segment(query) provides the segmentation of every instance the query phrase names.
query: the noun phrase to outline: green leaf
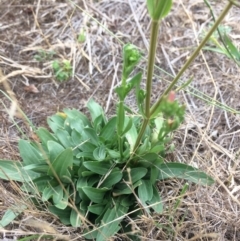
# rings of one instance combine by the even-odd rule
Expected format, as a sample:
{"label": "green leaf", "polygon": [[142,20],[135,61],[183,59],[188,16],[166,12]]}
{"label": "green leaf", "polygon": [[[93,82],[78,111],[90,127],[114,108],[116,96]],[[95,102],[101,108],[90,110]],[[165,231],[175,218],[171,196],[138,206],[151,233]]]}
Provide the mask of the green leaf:
{"label": "green leaf", "polygon": [[80,202],[80,206],[79,207],[81,211],[81,212],[83,215],[87,213],[89,204],[92,202],[87,198],[86,200]]}
{"label": "green leaf", "polygon": [[48,165],[46,164],[33,164],[25,166],[22,168],[28,172],[30,170],[31,170],[37,173],[46,173],[48,170]]}
{"label": "green leaf", "polygon": [[[149,171],[149,168],[156,167],[158,170],[159,168],[159,164],[160,166],[163,162],[164,161],[160,158],[159,158],[157,159],[156,159],[152,161],[149,162],[149,161],[143,159],[138,161],[139,165],[139,166],[143,167],[148,168]],[[158,181],[158,177],[157,175],[157,179]]]}
{"label": "green leaf", "polygon": [[95,240],[97,236],[98,232],[98,230],[96,229],[92,229],[88,228],[84,230],[83,238],[84,237],[86,239]]}
{"label": "green leaf", "polygon": [[128,83],[131,83],[132,86],[135,87],[140,85],[142,78],[142,72],[139,72],[131,78]]}
{"label": "green leaf", "polygon": [[118,96],[119,97],[120,101],[124,101],[125,95],[125,87],[123,86],[119,86],[115,88],[115,91]]}
{"label": "green leaf", "polygon": [[71,182],[70,174],[68,168],[71,168],[73,164],[73,154],[71,149],[69,148],[67,149],[65,149],[53,162],[51,167],[49,167],[48,174],[49,175],[54,176],[54,174],[53,170],[55,171],[57,175],[60,179],[61,180],[69,183],[70,182]]}
{"label": "green leaf", "polygon": [[74,146],[73,141],[72,143],[72,139],[69,134],[66,130],[65,130],[60,129],[56,131],[55,134],[58,139],[62,145],[66,148],[68,148]]}
{"label": "green leaf", "polygon": [[141,159],[149,162],[153,162],[159,158],[159,156],[155,153],[146,153],[148,154],[143,155],[140,157]]}
{"label": "green leaf", "polygon": [[27,209],[27,206],[25,205],[18,205],[18,206],[11,208],[13,209],[8,209],[2,217],[2,219],[0,221],[0,227],[3,228],[5,227],[13,221],[14,221],[16,217],[20,214],[26,209]]}
{"label": "green leaf", "polygon": [[87,195],[89,199],[95,203],[100,203],[102,202],[107,191],[109,191],[109,189],[105,188],[100,188],[86,187],[82,187],[83,192]]}
{"label": "green leaf", "polygon": [[162,112],[159,116],[154,119],[154,121],[156,128],[156,130],[157,136],[163,127],[164,125],[164,118],[162,114]]}
{"label": "green leaf", "polygon": [[28,141],[24,140],[20,140],[19,143],[19,148],[20,154],[23,160],[24,165],[36,164],[40,164],[43,163],[43,158],[42,154],[31,145]]}
{"label": "green leaf", "polygon": [[106,156],[106,152],[105,147],[101,145],[101,146],[96,148],[93,152],[93,157],[94,157],[96,161],[102,161],[104,160]]}
{"label": "green leaf", "polygon": [[125,118],[125,112],[124,107],[122,102],[119,102],[117,105],[117,134],[120,138],[122,136],[123,128],[124,128]]}
{"label": "green leaf", "polygon": [[158,213],[162,213],[163,211],[163,203],[161,199],[160,194],[159,194],[157,189],[155,185],[152,185],[153,195],[151,200],[146,202],[150,205],[151,205],[151,207],[154,211]]}
{"label": "green leaf", "polygon": [[52,198],[55,193],[54,188],[50,185],[48,186],[44,189],[44,190],[42,194],[42,201],[45,202],[49,200],[51,198]]}
{"label": "green leaf", "polygon": [[58,143],[54,141],[48,141],[47,145],[49,152],[49,159],[51,163],[55,160],[60,153],[64,151],[64,147]]}
{"label": "green leaf", "polygon": [[[67,117],[66,121],[65,122],[65,127],[69,129],[70,127],[71,131],[70,129],[71,132],[75,131],[76,132],[80,135],[80,139],[77,140],[77,143],[79,143],[79,142],[82,138],[81,132],[82,133],[84,128],[86,127],[83,122],[82,120],[74,118]],[[69,133],[70,135],[70,132]],[[72,136],[72,133],[71,134]]]}
{"label": "green leaf", "polygon": [[83,177],[88,177],[93,175],[94,173],[95,172],[87,171],[83,171],[82,174]]}
{"label": "green leaf", "polygon": [[40,138],[41,142],[42,145],[47,146],[47,142],[50,141],[54,141],[56,142],[57,140],[58,139],[45,128],[41,127],[36,131],[37,136]]}
{"label": "green leaf", "polygon": [[142,89],[139,88],[139,90],[136,89],[136,91],[137,103],[140,114],[142,114],[144,117],[144,101],[146,96],[146,92]]}
{"label": "green leaf", "polygon": [[88,197],[87,196],[83,191],[82,189],[83,187],[87,187],[88,185],[88,177],[80,177],[77,182],[76,188],[79,193],[80,198],[84,201],[89,201]]}
{"label": "green leaf", "polygon": [[147,0],[147,5],[149,13],[151,17],[154,21],[158,21],[162,19],[164,17],[170,12],[172,5],[172,0]]}
{"label": "green leaf", "polygon": [[115,135],[116,131],[116,127],[117,119],[118,118],[114,117],[112,118],[111,118],[101,131],[100,134],[100,135],[104,140],[108,141],[108,140],[112,141],[116,136]]}
{"label": "green leaf", "polygon": [[83,165],[89,170],[95,173],[102,175],[106,175],[109,171],[112,166],[113,165],[109,162],[105,162],[91,161],[86,161],[88,162],[83,162]]}
{"label": "green leaf", "polygon": [[63,198],[64,193],[62,188],[61,185],[59,185],[53,188],[54,193],[53,197],[53,201],[56,207],[56,203],[57,205]]}
{"label": "green leaf", "polygon": [[54,133],[59,129],[62,129],[64,127],[64,123],[65,119],[64,117],[58,114],[56,114],[47,119],[47,122],[49,126]]}
{"label": "green leaf", "polygon": [[70,218],[71,210],[73,210],[69,207],[65,208],[67,209],[62,210],[58,208],[57,208],[54,206],[49,206],[48,208],[50,212],[58,216],[59,217],[61,222],[66,225],[70,225],[71,224],[70,222]]}
{"label": "green leaf", "polygon": [[81,142],[78,147],[80,147],[78,148],[84,152],[91,152],[93,157],[93,152],[96,148],[96,145],[92,144],[94,143],[88,142],[84,141],[86,142]]}
{"label": "green leaf", "polygon": [[158,144],[160,145],[156,144],[155,147],[154,145],[150,151],[151,153],[155,153],[158,154],[164,151],[165,150],[165,146],[162,144]]}
{"label": "green leaf", "polygon": [[69,194],[64,192],[63,193],[63,198],[62,199],[58,201],[59,202],[55,204],[56,207],[63,210],[66,208],[67,208],[69,203],[68,202]]}
{"label": "green leaf", "polygon": [[52,62],[52,68],[56,71],[58,71],[60,68],[59,61],[55,60]]}
{"label": "green leaf", "polygon": [[215,182],[214,181],[211,177],[195,168],[185,164],[179,163],[164,163],[159,166],[160,171],[159,180],[162,180],[170,178],[179,178],[187,180],[193,182],[197,184],[207,185],[211,185]]}
{"label": "green leaf", "polygon": [[31,181],[36,178],[40,175],[36,173],[29,170],[27,171],[24,170],[22,166],[21,162],[17,161],[7,160],[0,160],[0,178],[6,180],[12,180],[22,182],[27,182]]}
{"label": "green leaf", "polygon": [[87,127],[85,128],[84,129],[84,134],[86,135],[86,139],[89,139],[91,143],[97,146],[101,143],[99,143],[99,138],[94,129],[92,128]]}
{"label": "green leaf", "polygon": [[153,195],[153,189],[150,181],[148,180],[142,180],[142,184],[138,187],[138,194],[139,198],[144,206],[146,203],[146,201],[150,201],[152,199]]}
{"label": "green leaf", "polygon": [[176,92],[179,92],[181,90],[186,89],[186,87],[188,87],[193,80],[193,76],[191,77],[180,86],[177,88]]}
{"label": "green leaf", "polygon": [[[79,111],[75,109],[64,109],[64,114],[65,112],[68,118],[77,120],[80,124],[81,126],[83,125],[85,127],[91,127],[91,123],[85,115]],[[79,130],[76,128],[75,126],[76,130]]]}
{"label": "green leaf", "polygon": [[230,56],[227,51],[226,49],[221,49],[217,47],[210,47],[206,46],[202,49],[206,50],[218,53],[223,54],[229,57],[230,59]]}
{"label": "green leaf", "polygon": [[112,150],[107,149],[107,151],[110,157],[114,159],[116,159],[120,158],[120,152]]}
{"label": "green leaf", "polygon": [[[38,190],[38,192],[43,192],[46,187],[49,186],[49,182],[53,180],[53,178],[47,175],[43,175],[45,176],[41,176],[33,180],[34,182],[33,188]],[[28,184],[32,186],[31,182],[30,184],[29,182]]]}
{"label": "green leaf", "polygon": [[145,91],[142,89],[141,89],[140,85],[142,77],[142,73],[140,72],[136,75],[139,75],[138,79],[139,78],[137,82],[136,80],[135,94],[138,107],[140,113],[143,114],[144,110],[143,112],[144,100],[146,96]]}
{"label": "green leaf", "polygon": [[80,139],[82,139],[82,135],[77,130],[73,129],[71,134],[71,138],[73,143],[75,146],[76,147],[80,147],[84,142]]}
{"label": "green leaf", "polygon": [[[120,183],[116,184],[115,188],[114,193],[118,195],[121,194],[128,194],[132,193],[132,189],[133,190],[138,186],[142,184],[141,180],[147,173],[147,168],[142,167],[139,167],[135,168],[131,168],[133,169],[128,168],[123,174],[123,181]],[[125,183],[126,181],[128,184],[128,185]]]}
{"label": "green leaf", "polygon": [[240,52],[237,48],[233,43],[229,37],[225,34],[224,35],[224,40],[227,45],[228,48],[230,52],[233,56],[235,59],[235,60],[240,61]]}
{"label": "green leaf", "polygon": [[132,127],[133,123],[132,119],[126,116],[125,117],[124,127],[122,132],[122,136],[129,131]]}
{"label": "green leaf", "polygon": [[126,185],[128,184],[121,182],[123,183],[120,183],[115,186],[116,188],[115,190],[114,188],[113,195],[116,196],[127,194],[132,194],[134,189],[142,184],[141,180],[140,180],[136,182],[132,185],[133,184]]}
{"label": "green leaf", "polygon": [[75,156],[78,158],[84,158],[94,160],[93,153],[91,152],[80,152]]}
{"label": "green leaf", "polygon": [[70,216],[70,222],[73,227],[80,227],[81,225],[81,217],[79,212],[78,214],[79,210],[78,212],[76,210],[72,209]]}
{"label": "green leaf", "polygon": [[[131,90],[136,86],[139,85],[142,78],[142,74],[143,73],[139,72],[129,80],[126,84],[127,85],[122,84],[122,85],[117,87],[115,90],[115,91],[118,95],[120,99],[121,100],[123,101]],[[131,70],[132,67],[128,68],[127,67],[127,71]]]}
{"label": "green leaf", "polygon": [[158,167],[154,166],[151,166],[151,173],[150,180],[151,184],[155,184],[158,179],[160,171],[159,171]]}
{"label": "green leaf", "polygon": [[121,180],[123,175],[122,176],[122,172],[118,169],[113,169],[111,172],[106,178],[100,186],[101,187],[105,187],[110,188]]}
{"label": "green leaf", "polygon": [[102,115],[101,115],[97,117],[94,121],[93,125],[94,129],[97,133],[101,132],[103,125],[104,127],[105,122],[107,122],[107,120],[104,120]]}
{"label": "green leaf", "polygon": [[80,32],[78,35],[77,41],[80,43],[84,43],[86,40],[86,34],[84,30],[82,28]]}
{"label": "green leaf", "polygon": [[99,228],[99,231],[97,235],[96,241],[105,241],[107,240],[119,231],[121,227],[119,225],[125,216],[129,208],[122,205],[121,204],[120,197],[115,203],[114,207],[112,208],[107,209],[102,219],[102,224],[103,226]]}
{"label": "green leaf", "polygon": [[89,110],[91,115],[92,121],[94,124],[95,119],[101,115],[103,116],[103,119],[105,123],[106,119],[104,115],[104,112],[101,106],[92,99],[90,99],[87,104],[87,106]]}
{"label": "green leaf", "polygon": [[97,215],[101,215],[106,205],[106,204],[99,203],[101,204],[96,204],[89,206],[88,207],[88,211],[92,213]]}
{"label": "green leaf", "polygon": [[127,132],[125,136],[126,136],[126,140],[127,139],[130,146],[130,152],[132,152],[134,148],[137,138],[138,135],[137,132],[136,128],[133,122],[131,129]]}
{"label": "green leaf", "polygon": [[147,152],[148,152],[149,149],[151,144],[149,140],[149,137],[145,138],[145,139],[143,143],[139,148],[138,146],[137,153],[139,155],[143,154]]}
{"label": "green leaf", "polygon": [[[130,169],[130,174],[129,171],[125,171],[124,174],[123,179],[126,181],[127,180],[133,184],[134,183],[143,178],[147,173],[147,169],[142,167],[138,167],[134,168],[130,168],[132,169],[128,168]],[[131,178],[129,181],[129,173]]]}

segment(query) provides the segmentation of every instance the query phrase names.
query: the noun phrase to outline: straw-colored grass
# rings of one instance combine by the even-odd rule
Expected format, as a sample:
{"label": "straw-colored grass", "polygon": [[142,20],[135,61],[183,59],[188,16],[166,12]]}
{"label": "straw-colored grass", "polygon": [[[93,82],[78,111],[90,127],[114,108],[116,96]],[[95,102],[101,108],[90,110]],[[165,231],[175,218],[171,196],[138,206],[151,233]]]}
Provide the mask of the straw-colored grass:
{"label": "straw-colored grass", "polygon": [[[123,43],[131,42],[140,47],[145,55],[147,51],[149,38],[149,17],[143,0],[121,0],[108,1],[78,0],[52,1],[38,0],[34,1],[22,0],[0,0],[0,80],[1,84],[0,133],[0,158],[18,160],[17,142],[22,136],[11,119],[13,117],[27,136],[34,138],[31,127],[27,123],[18,108],[25,113],[35,126],[46,126],[46,117],[65,107],[74,107],[84,111],[85,105],[89,98],[93,97],[112,115],[116,98],[113,89],[119,82],[121,73],[121,56]],[[217,182],[209,188],[190,184],[188,191],[181,200],[181,206],[175,211],[173,207],[177,200],[184,182],[178,180],[158,184],[166,208],[162,215],[142,217],[132,224],[133,231],[143,230],[141,240],[176,240],[198,240],[235,241],[240,240],[240,201],[239,197],[240,185],[240,141],[239,97],[240,89],[240,75],[239,68],[225,56],[211,52],[203,51],[185,74],[184,81],[193,75],[194,79],[189,88],[177,94],[181,101],[186,104],[187,113],[185,122],[175,134],[174,143],[177,149],[167,158],[195,166],[211,175]],[[174,1],[173,12],[162,22],[156,62],[157,68],[154,79],[153,95],[157,98],[171,79],[177,72],[200,41],[202,33],[206,30],[211,20],[209,10],[202,1],[194,0]],[[40,212],[28,202],[28,209],[5,229],[0,229],[0,238],[6,237],[10,239],[39,234],[38,239],[35,235],[31,240],[37,240],[47,234],[52,234],[56,240],[82,240],[81,231],[63,225],[52,215],[46,211]],[[9,207],[20,202],[23,194],[16,183],[0,181],[0,218]],[[61,84],[55,80],[51,67],[51,63],[54,59],[71,61],[74,71],[73,77],[67,82]],[[239,9],[234,7],[222,24],[232,28],[230,36],[238,47],[240,42],[240,20]],[[34,57],[40,50],[56,52],[51,59],[45,59],[41,62],[35,60]],[[216,16],[228,1],[212,1],[211,2]],[[86,40],[83,44],[77,41],[78,35],[83,28],[86,34]],[[34,93],[27,87],[33,84],[40,93]],[[12,103],[3,93],[7,94],[13,101]],[[145,69],[145,61],[141,65]]]}

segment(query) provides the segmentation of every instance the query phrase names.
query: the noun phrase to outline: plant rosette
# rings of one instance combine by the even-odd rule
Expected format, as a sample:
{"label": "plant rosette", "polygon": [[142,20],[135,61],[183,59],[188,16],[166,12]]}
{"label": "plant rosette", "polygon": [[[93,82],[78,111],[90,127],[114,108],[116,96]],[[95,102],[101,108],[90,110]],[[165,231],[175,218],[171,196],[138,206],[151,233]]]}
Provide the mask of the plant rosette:
{"label": "plant rosette", "polygon": [[[133,157],[131,152],[139,129],[141,119],[137,116],[127,116],[126,121],[131,123],[125,131],[123,142],[123,157],[120,157],[116,126],[117,116],[112,117],[108,121],[101,106],[91,99],[87,105],[91,115],[91,121],[82,113],[74,109],[67,109],[50,117],[47,121],[51,131],[41,127],[36,132],[40,142],[19,140],[19,149],[23,164],[15,166],[16,162],[12,161],[11,172],[7,166],[2,165],[4,172],[0,174],[0,178],[8,178],[23,182],[22,188],[25,192],[41,196],[41,201],[47,204],[49,211],[58,216],[62,223],[76,227],[80,227],[85,217],[94,227],[85,230],[85,238],[104,240],[119,231],[125,232],[124,227],[120,225],[124,220],[128,212],[133,212],[132,217],[140,213],[153,211],[161,213],[163,209],[163,204],[156,185],[157,181],[173,177],[182,178],[198,183],[210,184],[214,181],[205,174],[192,167],[178,163],[164,163],[165,147],[169,140],[168,134],[171,130],[167,119],[163,118],[165,114],[173,116],[178,114],[182,107],[178,105],[176,101],[167,100],[162,109],[163,115],[151,120],[151,128],[147,129],[143,137],[142,143]],[[133,215],[137,204],[144,208],[139,210]]]}

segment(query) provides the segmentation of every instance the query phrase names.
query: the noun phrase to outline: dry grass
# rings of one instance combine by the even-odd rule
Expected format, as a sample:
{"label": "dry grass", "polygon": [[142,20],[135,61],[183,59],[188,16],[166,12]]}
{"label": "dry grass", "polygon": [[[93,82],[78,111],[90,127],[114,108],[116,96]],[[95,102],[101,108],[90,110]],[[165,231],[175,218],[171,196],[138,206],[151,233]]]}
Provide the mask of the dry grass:
{"label": "dry grass", "polygon": [[[0,129],[0,158],[18,160],[17,141],[22,137],[9,117],[15,115],[15,120],[29,137],[33,133],[18,110],[19,106],[36,126],[46,125],[46,117],[65,107],[73,107],[83,110],[88,98],[93,97],[105,107],[110,115],[113,111],[115,97],[112,90],[119,83],[121,71],[121,54],[123,43],[132,42],[141,48],[146,55],[148,46],[149,36],[149,21],[144,1],[118,0],[110,1],[102,0],[98,1],[36,0],[2,0],[0,7],[0,73],[1,88],[13,99],[11,103],[1,92]],[[187,114],[185,123],[177,133],[174,141],[176,148],[174,155],[175,160],[193,165],[213,176],[216,181],[215,185],[207,188],[190,184],[188,191],[182,199],[180,207],[175,211],[173,206],[177,199],[184,182],[176,181],[158,184],[167,209],[163,214],[150,217],[142,217],[132,224],[133,230],[142,230],[142,240],[169,240],[169,234],[173,234],[171,240],[198,240],[235,241],[240,240],[240,203],[239,132],[240,126],[239,111],[240,72],[233,62],[222,55],[204,51],[197,59],[185,75],[186,79],[194,75],[194,80],[187,90],[179,94],[179,98],[186,104]],[[175,3],[171,13],[162,23],[159,43],[157,51],[157,66],[161,69],[156,70],[153,92],[154,97],[158,96],[171,78],[169,74],[174,75],[199,42],[202,30],[206,28],[211,19],[208,10],[202,1],[192,0],[183,0]],[[29,202],[29,209],[5,230],[1,229],[1,238],[5,235],[10,238],[36,234],[52,234],[58,240],[82,240],[79,230],[63,226],[50,213],[37,211]],[[53,59],[69,59],[74,66],[74,77],[68,82],[60,84],[54,79],[51,68],[51,58],[38,63],[33,57],[40,50],[55,51]],[[22,194],[17,184],[0,181],[0,216],[11,206],[22,198]],[[232,27],[231,37],[239,46],[240,32],[240,20],[239,9],[233,8],[222,24]],[[228,1],[211,1],[217,15]],[[86,31],[86,42],[82,44],[77,42],[77,37],[82,28]],[[33,84],[40,93],[32,93],[25,87]],[[141,64],[145,69],[145,61]],[[172,215],[173,221],[169,221]],[[164,69],[167,73],[160,70]]]}

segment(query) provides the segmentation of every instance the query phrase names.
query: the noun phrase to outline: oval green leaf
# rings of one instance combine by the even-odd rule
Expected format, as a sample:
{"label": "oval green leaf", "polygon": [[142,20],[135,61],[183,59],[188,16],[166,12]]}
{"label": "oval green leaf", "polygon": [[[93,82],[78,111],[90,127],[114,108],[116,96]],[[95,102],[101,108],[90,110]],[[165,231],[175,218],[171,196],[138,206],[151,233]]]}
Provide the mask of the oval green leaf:
{"label": "oval green leaf", "polygon": [[43,163],[43,159],[42,154],[31,145],[28,141],[24,140],[20,140],[18,144],[19,146],[19,148],[20,154],[23,160],[24,165],[36,164],[40,164]]}
{"label": "oval green leaf", "polygon": [[105,187],[110,188],[117,183],[122,179],[122,172],[119,170],[112,170],[112,171],[106,178],[101,185],[101,187]]}
{"label": "oval green leaf", "polygon": [[185,164],[179,163],[164,163],[159,166],[160,172],[159,176],[159,180],[162,180],[170,178],[179,178],[187,180],[197,184],[208,185],[212,185],[214,182],[214,180],[209,176],[203,172],[191,166]]}
{"label": "oval green leaf", "polygon": [[48,141],[47,143],[48,151],[49,149],[49,154],[50,162],[52,163],[57,157],[60,153],[64,151],[64,150],[63,146],[56,142],[52,141]]}
{"label": "oval green leaf", "polygon": [[112,165],[111,163],[107,162],[90,161],[86,161],[88,162],[83,162],[83,165],[89,170],[95,173],[102,175],[106,175],[109,171]]}
{"label": "oval green leaf", "polygon": [[159,193],[156,187],[154,186],[156,185],[152,185],[153,195],[151,200],[149,201],[147,201],[147,202],[155,212],[160,213],[164,212],[163,211],[163,203]]}
{"label": "oval green leaf", "polygon": [[93,152],[93,156],[95,159],[95,160],[99,161],[103,161],[105,159],[106,155],[106,151],[105,147],[101,145],[101,146],[96,148]]}
{"label": "oval green leaf", "polygon": [[99,188],[87,187],[83,187],[82,189],[85,194],[87,195],[89,199],[95,203],[100,203],[102,202],[107,191],[109,191],[109,189],[105,188]]}
{"label": "oval green leaf", "polygon": [[73,209],[72,210],[70,216],[70,222],[73,227],[80,227],[81,225],[81,218],[80,213]]}
{"label": "oval green leaf", "polygon": [[51,166],[49,167],[48,171],[48,175],[54,176],[54,171],[60,179],[61,180],[67,182],[71,182],[69,170],[68,169],[72,167],[73,163],[73,154],[71,148],[69,148],[61,152],[61,153],[53,162]]}
{"label": "oval green leaf", "polygon": [[152,199],[153,195],[153,189],[150,181],[148,180],[142,180],[142,184],[138,187],[138,194],[139,198],[144,206],[145,202],[146,204],[146,201],[150,201]]}

